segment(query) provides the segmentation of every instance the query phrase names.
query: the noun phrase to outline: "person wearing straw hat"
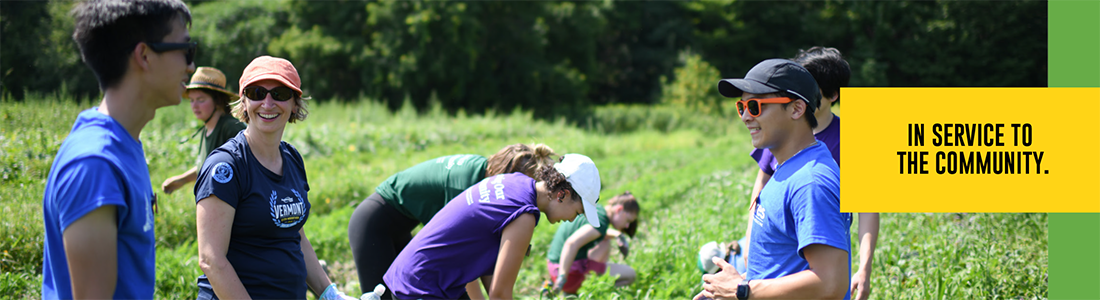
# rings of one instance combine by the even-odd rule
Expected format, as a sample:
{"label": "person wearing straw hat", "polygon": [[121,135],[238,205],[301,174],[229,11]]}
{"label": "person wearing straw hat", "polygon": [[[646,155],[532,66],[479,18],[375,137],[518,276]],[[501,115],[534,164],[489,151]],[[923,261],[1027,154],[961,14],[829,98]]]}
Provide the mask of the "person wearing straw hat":
{"label": "person wearing straw hat", "polygon": [[287,124],[304,120],[308,114],[301,90],[302,80],[289,60],[262,55],[253,60],[242,73],[239,83],[239,94],[244,96],[234,104],[233,113],[249,126],[212,152],[200,170],[195,189],[197,240],[200,267],[203,273],[198,279],[198,299],[305,299],[308,290],[322,300],[353,299],[338,291],[323,269],[303,228],[308,219],[311,207],[308,197],[310,189],[302,156],[292,145],[282,140]]}
{"label": "person wearing straw hat", "polygon": [[592,160],[581,154],[566,154],[554,165],[540,168],[537,180],[522,173],[503,174],[487,178],[466,190],[444,206],[416,235],[400,253],[383,277],[384,283],[396,299],[454,299],[469,298],[466,288],[468,283],[489,276],[488,299],[511,299],[515,283],[541,212],[552,223],[571,220],[583,213],[592,226],[600,226],[596,210],[601,184],[598,170]]}
{"label": "person wearing straw hat", "polygon": [[217,147],[223,144],[247,126],[230,114],[230,103],[238,100],[239,96],[227,89],[227,81],[224,73],[214,67],[198,67],[190,80],[183,95],[183,99],[188,99],[193,113],[197,119],[202,120],[204,125],[198,129],[192,137],[201,132],[197,157],[195,166],[184,173],[166,179],[162,185],[162,189],[166,194],[170,194],[185,184],[195,181],[200,167],[210,153]]}

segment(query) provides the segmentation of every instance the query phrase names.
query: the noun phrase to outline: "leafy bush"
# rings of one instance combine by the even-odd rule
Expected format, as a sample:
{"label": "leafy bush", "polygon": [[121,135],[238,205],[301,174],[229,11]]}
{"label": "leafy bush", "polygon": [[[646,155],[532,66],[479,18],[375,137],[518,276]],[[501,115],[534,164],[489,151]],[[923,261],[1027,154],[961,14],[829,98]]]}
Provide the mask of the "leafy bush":
{"label": "leafy bush", "polygon": [[680,61],[682,65],[674,70],[675,79],[670,82],[667,78],[661,76],[662,92],[662,104],[685,108],[705,114],[723,116],[722,104],[724,99],[717,90],[717,83],[722,77],[717,69],[705,61],[697,54],[688,51],[680,52]]}
{"label": "leafy bush", "polygon": [[[271,55],[270,47],[289,26],[289,0],[243,0],[241,1],[217,1],[203,2],[192,6],[192,15],[191,35],[200,43],[195,62],[196,66],[209,66],[217,68],[225,73],[231,91],[236,91],[238,80],[245,67],[255,58],[262,55]],[[295,65],[300,67],[299,62],[294,61]]]}

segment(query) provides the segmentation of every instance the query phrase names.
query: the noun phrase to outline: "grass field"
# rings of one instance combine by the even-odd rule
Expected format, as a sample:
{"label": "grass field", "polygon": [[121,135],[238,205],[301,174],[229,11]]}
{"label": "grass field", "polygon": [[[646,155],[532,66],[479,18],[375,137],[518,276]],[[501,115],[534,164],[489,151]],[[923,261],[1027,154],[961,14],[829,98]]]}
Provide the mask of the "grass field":
{"label": "grass field", "polygon": [[[615,289],[612,278],[598,277],[585,282],[579,299],[682,299],[694,295],[700,287],[694,258],[699,246],[710,240],[730,240],[745,231],[747,199],[757,169],[747,153],[752,149],[740,121],[656,109],[660,114],[636,108],[602,109],[597,125],[583,129],[563,120],[543,121],[526,112],[447,115],[438,108],[419,114],[410,108],[391,113],[375,102],[363,101],[356,104],[313,105],[307,121],[289,125],[284,139],[297,146],[304,156],[312,190],[309,197],[314,209],[305,229],[320,258],[329,262],[332,277],[352,296],[360,293],[346,235],[347,223],[355,205],[389,175],[427,159],[456,153],[490,154],[510,143],[547,143],[560,153],[582,153],[593,157],[601,171],[604,198],[629,190],[639,197],[643,208],[639,233],[632,242],[631,255],[624,260],[615,253],[612,260],[634,266],[640,277],[630,286]],[[873,299],[1021,299],[1047,298],[1047,214],[912,214],[883,214],[873,273]],[[78,112],[94,104],[77,104],[63,96],[37,96],[25,102],[0,101],[0,201],[4,217],[0,219],[0,298],[38,298],[41,283],[42,235],[41,199],[50,164]],[[196,294],[195,280],[200,273],[194,239],[194,200],[189,185],[173,195],[162,195],[157,221],[157,299],[194,299]],[[181,143],[200,125],[185,104],[160,110],[141,135],[154,186],[191,167],[196,140]],[[517,297],[537,298],[540,285],[546,277],[545,254],[556,227],[541,221],[533,238],[532,256],[526,259],[516,284]],[[629,127],[611,123],[634,118]],[[651,121],[659,114],[674,121]]]}

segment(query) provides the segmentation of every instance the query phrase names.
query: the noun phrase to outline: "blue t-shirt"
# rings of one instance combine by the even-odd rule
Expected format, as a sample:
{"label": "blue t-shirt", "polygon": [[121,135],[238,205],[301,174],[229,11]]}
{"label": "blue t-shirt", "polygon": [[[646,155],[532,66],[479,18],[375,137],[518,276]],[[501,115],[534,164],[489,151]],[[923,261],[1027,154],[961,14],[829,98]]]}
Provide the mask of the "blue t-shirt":
{"label": "blue t-shirt", "polygon": [[535,214],[537,224],[539,213],[536,202],[535,181],[520,172],[489,177],[469,188],[449,202],[424,226],[401,252],[390,266],[383,278],[386,285],[398,299],[456,299],[464,293],[466,284],[482,276],[491,275],[496,263],[504,228],[522,214]]}
{"label": "blue t-shirt", "polygon": [[[271,299],[305,299],[307,290],[305,261],[300,246],[300,230],[305,224],[311,207],[307,197],[309,189],[303,159],[293,146],[281,141],[282,175],[277,175],[259,163],[253,155],[242,131],[210,154],[200,171],[195,188],[197,202],[213,195],[235,208],[227,257],[247,291],[252,298]],[[198,278],[198,289],[214,294],[205,274]]]}
{"label": "blue t-shirt", "polygon": [[113,299],[152,299],[156,282],[154,221],[151,203],[154,196],[141,142],[135,139],[114,119],[93,108],[79,113],[70,133],[59,149],[47,179],[43,201],[44,227],[45,231],[42,294],[43,299],[72,299],[71,280],[63,242],[63,232],[70,225],[90,212],[105,205],[113,205],[117,210],[118,227],[117,238],[117,279]]}
{"label": "blue t-shirt", "polygon": [[[775,173],[756,200],[757,208],[753,216],[748,265],[747,279],[774,279],[810,269],[802,251],[811,244],[822,244],[849,252],[847,266],[850,275],[850,237],[848,233],[850,214],[839,212],[839,168],[824,144],[819,142],[802,150],[778,167]],[[844,298],[850,297],[850,290]]]}
{"label": "blue t-shirt", "polygon": [[[840,159],[840,117],[834,114],[831,123],[823,130],[815,134],[815,139],[824,143],[828,148],[832,157],[836,162],[839,167]],[[778,162],[772,153],[767,149],[754,149],[750,154],[753,159],[757,161],[759,167],[765,174],[773,175]]]}

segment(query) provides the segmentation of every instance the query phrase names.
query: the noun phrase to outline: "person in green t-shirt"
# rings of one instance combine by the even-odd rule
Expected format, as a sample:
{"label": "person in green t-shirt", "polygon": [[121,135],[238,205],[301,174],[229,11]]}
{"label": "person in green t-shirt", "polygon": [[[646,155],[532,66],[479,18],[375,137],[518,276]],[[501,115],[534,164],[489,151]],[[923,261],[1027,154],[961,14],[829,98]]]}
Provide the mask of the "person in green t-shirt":
{"label": "person in green t-shirt", "polygon": [[[361,286],[365,289],[369,289],[382,282],[382,278],[392,262],[412,238],[411,232],[418,224],[426,224],[447,203],[467,189],[485,178],[500,174],[520,172],[538,180],[536,172],[541,166],[553,166],[555,153],[551,148],[543,144],[530,145],[514,144],[505,147],[495,154],[487,158],[479,155],[466,154],[443,156],[423,162],[393,175],[378,186],[375,191],[358,205],[349,220],[348,235]],[[475,295],[480,295],[480,287],[471,282],[467,289],[479,291]],[[390,296],[388,291],[383,295],[384,299]]]}
{"label": "person in green t-shirt", "polygon": [[633,268],[624,264],[608,263],[610,256],[610,239],[616,239],[620,251],[625,258],[628,253],[629,245],[624,235],[633,237],[637,230],[637,224],[640,207],[636,198],[628,191],[611,199],[605,207],[598,207],[599,228],[594,227],[582,219],[563,224],[558,228],[547,254],[547,264],[551,279],[549,292],[555,294],[560,291],[570,294],[576,294],[590,271],[600,275],[607,273],[612,276],[617,276],[616,286],[626,286],[634,281],[636,274]]}
{"label": "person in green t-shirt", "polygon": [[210,153],[243,130],[247,126],[231,115],[229,107],[230,102],[239,100],[238,95],[229,91],[226,85],[226,77],[220,70],[210,67],[199,67],[193,75],[182,97],[190,101],[192,111],[196,118],[204,121],[204,126],[199,128],[196,134],[205,130],[205,134],[200,135],[200,146],[198,150],[195,166],[183,173],[166,179],[162,184],[162,189],[166,194],[170,194],[185,184],[196,181],[199,168]]}

